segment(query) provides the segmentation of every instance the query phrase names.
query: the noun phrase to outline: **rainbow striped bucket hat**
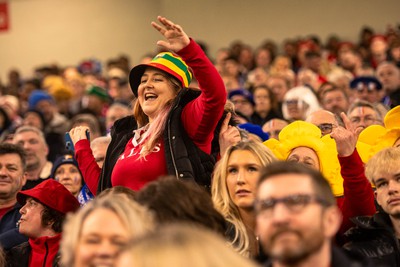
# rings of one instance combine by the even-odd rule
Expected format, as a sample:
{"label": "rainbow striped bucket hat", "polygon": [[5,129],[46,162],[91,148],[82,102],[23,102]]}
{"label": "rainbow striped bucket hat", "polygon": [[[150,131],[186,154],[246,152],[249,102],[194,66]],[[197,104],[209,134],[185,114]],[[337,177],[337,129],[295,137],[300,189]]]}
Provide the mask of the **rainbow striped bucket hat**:
{"label": "rainbow striped bucket hat", "polygon": [[159,69],[171,75],[180,81],[183,87],[188,87],[192,79],[192,73],[187,65],[180,57],[169,52],[162,52],[155,56],[149,63],[137,65],[130,71],[129,80],[132,91],[137,98],[138,87],[140,84],[140,80],[147,67],[151,67]]}

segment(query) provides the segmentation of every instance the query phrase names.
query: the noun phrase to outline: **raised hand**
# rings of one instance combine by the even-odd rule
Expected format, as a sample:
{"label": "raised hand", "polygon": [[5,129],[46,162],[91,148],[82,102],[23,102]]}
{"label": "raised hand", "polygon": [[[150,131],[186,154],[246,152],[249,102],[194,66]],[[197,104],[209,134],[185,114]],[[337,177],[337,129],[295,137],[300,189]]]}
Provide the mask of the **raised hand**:
{"label": "raised hand", "polygon": [[349,119],[343,111],[340,115],[344,123],[345,127],[339,126],[333,129],[332,133],[330,135],[336,142],[337,151],[339,156],[344,157],[350,156],[353,153],[357,143],[358,137],[363,128],[359,128],[361,127],[356,128],[352,125]]}
{"label": "raised hand", "polygon": [[176,24],[162,16],[158,16],[157,19],[162,25],[157,24],[155,21],[150,24],[164,36],[166,40],[161,40],[157,41],[157,45],[162,46],[168,50],[175,52],[179,51],[185,47],[191,42],[187,34],[183,31],[182,27]]}
{"label": "raised hand", "polygon": [[86,131],[89,131],[89,127],[85,126],[79,126],[72,128],[69,132],[71,139],[74,145],[79,141],[82,139],[87,139]]}
{"label": "raised hand", "polygon": [[221,157],[224,155],[228,148],[232,145],[234,145],[240,141],[241,139],[240,133],[237,127],[228,124],[232,116],[230,112],[228,112],[222,124],[219,136],[219,140],[220,152]]}

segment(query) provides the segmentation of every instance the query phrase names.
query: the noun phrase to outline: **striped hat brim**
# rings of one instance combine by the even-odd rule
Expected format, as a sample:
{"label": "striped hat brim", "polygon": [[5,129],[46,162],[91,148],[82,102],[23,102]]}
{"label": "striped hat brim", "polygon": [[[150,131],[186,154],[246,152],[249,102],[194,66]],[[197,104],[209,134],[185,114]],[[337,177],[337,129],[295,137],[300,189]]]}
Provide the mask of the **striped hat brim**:
{"label": "striped hat brim", "polygon": [[177,56],[176,56],[171,53],[160,53],[150,62],[145,64],[141,64],[134,67],[131,71],[129,76],[129,80],[132,92],[137,97],[138,86],[140,85],[140,80],[146,69],[146,68],[151,67],[161,70],[171,75],[177,79],[181,83],[182,87],[188,87],[192,79],[192,74],[185,62]]}

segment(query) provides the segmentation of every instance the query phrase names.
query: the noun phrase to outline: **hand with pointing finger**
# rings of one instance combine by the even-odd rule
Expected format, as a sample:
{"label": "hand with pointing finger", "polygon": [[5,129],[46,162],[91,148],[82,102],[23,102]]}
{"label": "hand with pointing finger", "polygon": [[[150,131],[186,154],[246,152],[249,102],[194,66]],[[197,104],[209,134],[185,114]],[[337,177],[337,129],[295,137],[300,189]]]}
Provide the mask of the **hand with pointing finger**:
{"label": "hand with pointing finger", "polygon": [[220,153],[221,157],[222,157],[230,146],[235,144],[239,142],[241,139],[240,133],[237,127],[230,125],[229,124],[232,114],[228,112],[222,124],[219,136]]}
{"label": "hand with pointing finger", "polygon": [[329,135],[335,140],[337,149],[338,155],[342,157],[346,157],[352,155],[356,147],[357,142],[359,134],[363,130],[360,127],[356,128],[352,125],[349,119],[343,111],[340,115],[344,123],[345,127],[339,126],[333,129],[332,133]]}

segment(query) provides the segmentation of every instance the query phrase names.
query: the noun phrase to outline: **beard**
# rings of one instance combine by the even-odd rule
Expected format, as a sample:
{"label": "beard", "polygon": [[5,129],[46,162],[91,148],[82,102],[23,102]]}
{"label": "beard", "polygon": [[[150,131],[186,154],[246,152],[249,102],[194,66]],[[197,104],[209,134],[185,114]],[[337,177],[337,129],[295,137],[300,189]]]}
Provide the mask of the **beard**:
{"label": "beard", "polygon": [[[295,229],[291,229],[287,227],[283,227],[279,229],[271,236],[269,244],[266,247],[267,254],[275,261],[288,265],[294,265],[299,263],[306,259],[321,249],[324,243],[324,236],[321,228],[314,230],[310,233],[306,235],[300,231]],[[296,237],[297,240],[289,242],[285,242],[281,243],[279,240],[282,234],[290,234]]]}

